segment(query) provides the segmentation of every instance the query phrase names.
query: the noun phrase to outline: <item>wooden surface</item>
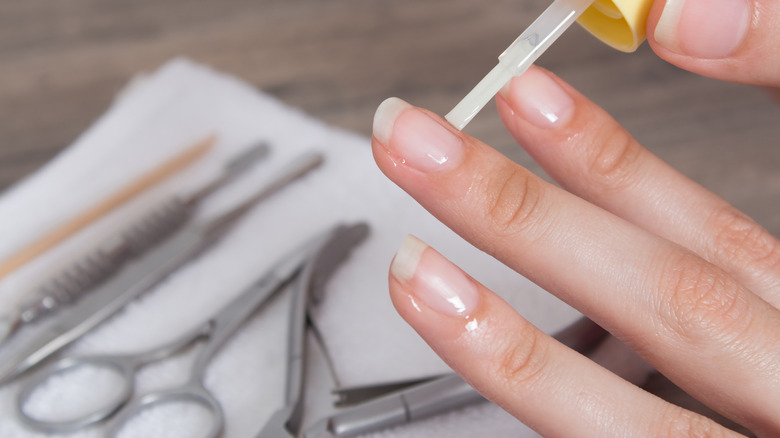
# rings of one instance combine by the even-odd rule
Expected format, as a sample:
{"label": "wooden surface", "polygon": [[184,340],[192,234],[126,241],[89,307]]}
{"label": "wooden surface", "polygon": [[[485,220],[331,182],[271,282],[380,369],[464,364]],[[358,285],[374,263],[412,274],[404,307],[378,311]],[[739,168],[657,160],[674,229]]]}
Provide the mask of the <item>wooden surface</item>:
{"label": "wooden surface", "polygon": [[[394,95],[444,114],[496,63],[496,57],[543,8],[546,0],[392,0],[213,0],[25,0],[0,3],[0,191],[36,169],[71,142],[110,105],[111,99],[137,72],[150,71],[174,56],[186,56],[237,76],[329,123],[369,136],[374,109],[386,97]],[[780,109],[761,90],[703,79],[670,66],[654,56],[646,45],[636,54],[625,55],[608,48],[574,27],[540,61],[609,111],[650,149],[696,180],[728,199],[780,236],[780,147]],[[504,151],[509,157],[539,171],[502,129],[494,108],[480,114],[466,131]]]}

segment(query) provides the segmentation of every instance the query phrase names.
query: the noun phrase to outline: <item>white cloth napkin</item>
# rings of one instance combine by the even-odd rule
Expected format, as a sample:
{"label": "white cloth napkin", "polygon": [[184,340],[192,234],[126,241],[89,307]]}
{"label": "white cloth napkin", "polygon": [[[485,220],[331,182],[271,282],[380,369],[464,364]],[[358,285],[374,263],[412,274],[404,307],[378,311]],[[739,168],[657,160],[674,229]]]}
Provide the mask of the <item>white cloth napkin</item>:
{"label": "white cloth napkin", "polygon": [[[489,287],[501,294],[528,319],[550,333],[577,319],[578,313],[488,256],[470,246],[438,222],[381,174],[372,161],[368,139],[324,124],[286,106],[241,81],[180,58],[128,86],[112,107],[80,138],[37,173],[13,187],[0,198],[0,259],[5,257],[40,234],[106,196],[151,167],[209,133],[218,135],[217,147],[196,164],[0,282],[0,307],[6,308],[42,278],[67,264],[68,256],[86,250],[146,206],[207,180],[229,156],[258,140],[268,141],[273,148],[271,157],[248,176],[206,200],[196,218],[209,218],[251,192],[271,173],[305,150],[316,149],[327,155],[325,165],[252,210],[221,243],[75,343],[66,353],[134,352],[172,339],[219,309],[270,266],[275,259],[307,238],[339,222],[367,221],[372,229],[369,239],[358,248],[327,285],[326,298],[316,317],[341,384],[348,386],[384,382],[443,373],[449,370],[393,311],[386,287],[388,264],[405,234],[416,234]],[[285,348],[286,302],[280,298],[247,323],[211,362],[206,384],[216,394],[226,412],[226,437],[251,437],[280,403]],[[484,404],[378,435],[383,436],[528,436],[532,432],[493,405]],[[150,410],[122,436],[191,436],[183,424],[197,414],[189,405]],[[73,380],[53,380],[31,404],[32,410],[62,415],[89,403],[94,393]],[[187,374],[190,354],[147,367],[136,380],[139,392],[180,383]],[[0,437],[40,436],[24,427],[11,415],[18,382],[0,387]],[[109,380],[96,370],[83,371],[81,383]],[[99,427],[72,434],[79,437],[99,436]]]}

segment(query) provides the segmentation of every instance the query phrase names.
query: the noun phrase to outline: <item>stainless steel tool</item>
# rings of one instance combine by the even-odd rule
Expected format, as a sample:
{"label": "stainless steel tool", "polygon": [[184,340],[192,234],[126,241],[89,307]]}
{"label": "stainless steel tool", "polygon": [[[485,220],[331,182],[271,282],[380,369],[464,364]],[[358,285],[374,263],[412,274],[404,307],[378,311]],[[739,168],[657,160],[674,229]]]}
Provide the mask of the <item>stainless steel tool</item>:
{"label": "stainless steel tool", "polygon": [[[25,383],[18,399],[17,413],[24,423],[39,430],[57,433],[74,430],[108,419],[108,436],[118,436],[127,422],[154,405],[177,402],[199,403],[211,412],[212,422],[206,436],[213,438],[219,436],[224,426],[224,416],[219,402],[204,385],[205,371],[210,360],[244,321],[295,278],[291,308],[289,338],[292,345],[299,346],[289,352],[288,367],[290,371],[287,389],[288,398],[295,401],[302,390],[303,343],[306,327],[306,304],[313,290],[319,289],[350,252],[367,235],[367,227],[364,223],[350,226],[341,225],[319,234],[279,260],[269,271],[211,317],[168,344],[142,352],[126,355],[100,355],[63,358]],[[48,421],[32,417],[24,409],[25,401],[37,387],[53,376],[66,373],[74,368],[93,366],[112,369],[122,377],[123,385],[114,398],[105,405],[78,418],[65,421]],[[149,363],[166,358],[198,340],[204,342],[194,361],[187,379],[182,385],[139,395],[133,394],[135,375],[138,369]]]}
{"label": "stainless steel tool", "polygon": [[154,248],[145,256],[127,265],[109,280],[68,309],[67,313],[60,315],[43,330],[8,357],[0,357],[0,385],[35,365],[78,338],[123,307],[132,300],[161,282],[180,267],[196,257],[212,246],[228,232],[243,215],[259,202],[267,198],[298,178],[322,164],[323,157],[320,153],[310,152],[299,157],[286,167],[268,184],[228,211],[204,223],[195,223],[186,227]]}
{"label": "stainless steel tool", "polygon": [[[354,437],[392,427],[406,424],[474,404],[485,400],[478,392],[456,374],[451,374],[404,389],[336,412],[332,415],[316,422],[302,434],[304,438],[341,438]],[[585,354],[597,346],[609,333],[587,318],[581,318],[555,335],[557,340],[575,350]]]}
{"label": "stainless steel tool", "polygon": [[180,228],[192,217],[200,201],[219,188],[232,181],[268,155],[269,147],[266,143],[258,143],[237,155],[226,163],[220,175],[191,193],[172,197],[144,214],[126,229],[111,237],[104,243],[80,257],[67,268],[47,281],[35,291],[30,294],[31,298],[19,306],[14,313],[0,316],[0,344],[21,326],[38,320],[72,303],[119,271],[125,263],[140,256]]}
{"label": "stainless steel tool", "polygon": [[368,225],[358,224],[344,230],[340,233],[342,245],[338,247],[331,245],[322,247],[312,259],[305,265],[294,290],[289,320],[287,363],[285,379],[285,391],[282,406],[271,416],[257,436],[257,438],[292,438],[300,435],[303,417],[306,359],[306,333],[309,326],[307,319],[307,310],[309,306],[318,304],[323,294],[323,287],[337,266],[342,263],[348,253],[347,250],[353,247],[368,235]]}

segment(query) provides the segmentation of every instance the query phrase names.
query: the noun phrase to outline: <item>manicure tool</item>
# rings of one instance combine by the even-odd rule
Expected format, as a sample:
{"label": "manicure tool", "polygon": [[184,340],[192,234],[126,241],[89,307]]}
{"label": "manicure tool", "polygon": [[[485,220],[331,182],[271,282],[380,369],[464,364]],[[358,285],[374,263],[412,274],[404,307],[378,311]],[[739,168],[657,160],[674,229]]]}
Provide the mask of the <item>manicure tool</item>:
{"label": "manicure tool", "polygon": [[133,299],[157,285],[182,266],[193,259],[218,242],[236,223],[246,213],[255,205],[320,165],[324,159],[320,153],[309,152],[296,159],[279,173],[271,182],[228,211],[204,223],[195,223],[186,227],[153,249],[144,257],[129,264],[110,280],[104,283],[57,318],[52,318],[41,332],[10,354],[10,359],[0,357],[0,384],[4,383],[35,365],[75,340],[116,312]]}
{"label": "manicure tool", "polygon": [[[287,363],[285,381],[284,405],[273,414],[259,433],[256,438],[277,438],[298,436],[301,428],[303,417],[303,402],[305,367],[307,319],[307,309],[310,304],[315,305],[322,299],[324,285],[337,265],[343,260],[344,255],[338,254],[327,254],[323,251],[321,256],[305,266],[299,281],[294,292],[289,321]],[[368,233],[368,227],[364,224],[359,224],[349,229],[349,244],[353,246],[364,239]]]}
{"label": "manicure tool", "polygon": [[[334,397],[333,406],[337,408],[344,408],[354,406],[379,397],[430,382],[444,376],[445,375],[435,375],[390,382],[350,387],[340,387],[338,381],[334,382],[336,388],[331,391]],[[324,342],[317,342],[322,346],[323,352],[329,365],[333,362],[328,358],[328,353],[324,346]]]}
{"label": "manicure tool", "polygon": [[[457,374],[450,374],[355,406],[338,412],[315,423],[303,433],[303,438],[341,438],[352,437],[406,424],[486,400]],[[560,342],[575,350],[584,354],[596,347],[609,333],[587,318],[582,318],[553,336]]]}
{"label": "manicure tool", "polygon": [[33,322],[71,303],[107,279],[133,258],[137,258],[183,226],[194,214],[200,201],[222,186],[236,179],[239,175],[252,168],[255,163],[268,155],[269,149],[267,144],[261,143],[248,148],[227,162],[219,176],[187,195],[175,196],[154,208],[132,223],[129,227],[77,260],[62,272],[47,281],[33,293],[31,298],[19,306],[14,314],[0,315],[0,344],[21,325]]}
{"label": "manicure tool", "polygon": [[92,222],[178,171],[184,168],[205,154],[215,144],[216,138],[212,135],[191,146],[162,164],[105,199],[39,238],[35,241],[0,263],[0,279],[27,263],[39,255],[77,232]]}
{"label": "manicure tool", "polygon": [[[259,308],[296,277],[292,293],[289,340],[291,348],[288,358],[287,398],[294,397],[302,390],[304,340],[306,325],[306,306],[309,299],[317,299],[325,282],[347,256],[352,248],[367,235],[367,225],[360,224],[352,226],[339,226],[317,236],[284,257],[263,276],[208,320],[166,345],[143,352],[129,355],[102,355],[64,358],[37,375],[24,386],[17,401],[17,413],[25,424],[49,432],[63,432],[78,429],[116,415],[109,424],[107,436],[117,436],[127,422],[149,407],[172,402],[188,402],[201,404],[211,412],[213,421],[207,437],[217,437],[223,429],[224,417],[220,404],[204,384],[205,370],[210,360],[229,337]],[[67,421],[46,421],[30,417],[24,410],[24,404],[36,387],[54,375],[83,366],[103,367],[116,371],[123,378],[123,386],[114,399],[101,408],[80,418]],[[203,340],[204,346],[195,358],[187,381],[178,387],[156,391],[132,399],[134,378],[137,371],[142,366],[168,357],[197,341]]]}
{"label": "manicure tool", "polygon": [[512,77],[522,75],[576,20],[592,34],[614,48],[626,52],[634,52],[645,38],[647,16],[654,0],[555,0],[499,57],[499,62],[445,117],[455,128],[462,130],[473,118]]}

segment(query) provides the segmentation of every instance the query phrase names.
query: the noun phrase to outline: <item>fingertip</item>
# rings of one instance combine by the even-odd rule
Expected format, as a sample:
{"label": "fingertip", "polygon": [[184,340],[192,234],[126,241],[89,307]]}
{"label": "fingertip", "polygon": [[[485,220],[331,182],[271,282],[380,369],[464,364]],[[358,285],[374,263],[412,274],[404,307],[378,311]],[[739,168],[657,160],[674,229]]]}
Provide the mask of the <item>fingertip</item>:
{"label": "fingertip", "polygon": [[659,57],[678,67],[700,75],[726,81],[765,86],[779,86],[780,82],[776,73],[780,55],[771,42],[776,41],[780,35],[780,28],[776,24],[780,18],[780,3],[774,1],[756,0],[658,0],[651,9],[647,21],[647,37],[649,45]]}
{"label": "fingertip", "polygon": [[456,130],[442,118],[423,109],[414,107],[396,98],[390,98],[380,105],[374,119],[374,140],[380,144],[396,163],[422,173],[442,172],[453,168],[461,162],[464,154],[465,144],[461,133]]}
{"label": "fingertip", "polygon": [[746,0],[666,0],[662,5],[652,34],[655,41],[659,46],[674,53],[702,59],[719,59],[728,57],[737,51],[742,44],[749,28],[752,12],[751,4]]}
{"label": "fingertip", "polygon": [[480,299],[478,289],[474,281],[459,268],[436,251],[414,236],[409,235],[404,240],[391,265],[390,272],[392,277],[419,301],[431,310],[445,317],[468,319],[478,308]]}
{"label": "fingertip", "polygon": [[550,73],[540,67],[532,67],[521,76],[513,78],[510,83],[500,90],[499,95],[507,104],[513,115],[521,118],[538,128],[547,129],[556,129],[564,126],[573,118],[575,107],[575,102],[572,96],[558,82]]}

